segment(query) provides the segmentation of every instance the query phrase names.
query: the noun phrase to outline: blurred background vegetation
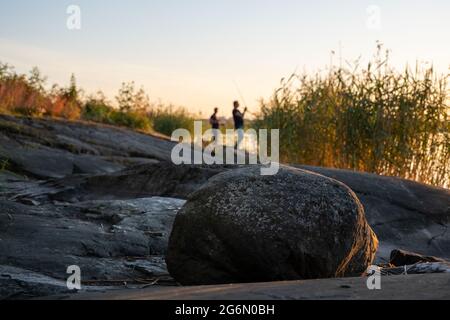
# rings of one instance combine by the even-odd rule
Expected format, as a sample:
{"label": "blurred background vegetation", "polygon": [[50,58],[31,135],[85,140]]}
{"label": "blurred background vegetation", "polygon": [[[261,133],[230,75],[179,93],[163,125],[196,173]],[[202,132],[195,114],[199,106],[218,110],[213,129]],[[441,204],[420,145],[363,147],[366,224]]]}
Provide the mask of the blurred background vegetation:
{"label": "blurred background vegetation", "polygon": [[149,98],[143,89],[136,89],[135,82],[123,83],[115,99],[115,104],[108,100],[102,92],[86,96],[82,90],[77,87],[75,75],[71,75],[69,87],[62,88],[55,85],[49,90],[45,89],[47,79],[42,75],[38,68],[33,68],[28,75],[17,74],[12,66],[0,62],[0,112],[2,113],[32,117],[52,117],[73,120],[84,120],[126,127],[151,133],[156,132],[170,136],[175,129],[183,127],[193,131],[193,122],[196,116],[188,112],[183,108],[176,108],[171,105],[166,106],[161,103],[155,104],[150,102]]}
{"label": "blurred background vegetation", "polygon": [[[447,188],[450,184],[450,97],[447,85],[448,75],[438,75],[428,64],[407,67],[402,71],[395,70],[389,63],[389,53],[379,45],[374,60],[363,67],[356,61],[313,74],[294,74],[288,79],[284,79],[269,101],[261,100],[261,110],[248,125],[256,129],[280,129],[280,154],[282,163],[296,163],[362,171],[405,178]],[[11,66],[0,63],[0,112],[33,117],[57,117],[74,120],[83,120],[121,126],[151,133],[157,132],[169,136],[175,129],[184,128],[193,131],[193,121],[200,116],[189,113],[186,109],[160,103],[151,103],[143,89],[137,89],[134,83],[123,83],[113,104],[101,92],[87,96],[77,86],[75,76],[71,77],[69,86],[46,89],[46,78],[34,67],[28,75],[17,74]],[[209,128],[204,118],[204,130]],[[233,127],[229,121],[226,127]]]}
{"label": "blurred background vegetation", "polygon": [[294,74],[288,79],[283,79],[280,86],[269,101],[261,101],[261,112],[254,124],[256,128],[279,128],[281,161],[287,163],[295,163],[355,170],[405,178],[439,186],[449,187],[450,177],[450,98],[447,86],[448,75],[437,75],[430,64],[417,65],[412,69],[407,67],[401,73],[389,65],[389,52],[378,45],[377,54],[367,66],[361,67],[358,60],[314,75]]}

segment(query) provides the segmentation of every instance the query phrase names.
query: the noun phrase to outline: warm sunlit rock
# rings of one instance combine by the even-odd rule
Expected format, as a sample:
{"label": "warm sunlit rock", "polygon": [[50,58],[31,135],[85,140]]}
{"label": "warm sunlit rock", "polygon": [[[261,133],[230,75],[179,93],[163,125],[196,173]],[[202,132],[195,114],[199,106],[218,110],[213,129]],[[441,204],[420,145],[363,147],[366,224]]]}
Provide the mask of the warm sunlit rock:
{"label": "warm sunlit rock", "polygon": [[342,183],[323,176],[306,171],[283,166],[277,176],[260,176],[258,167],[254,166],[230,171],[211,178],[207,184],[191,196],[188,202],[178,214],[170,240],[167,262],[170,273],[182,284],[190,285],[320,278],[362,274],[373,261],[378,243],[377,238],[366,221],[363,208],[354,193]]}

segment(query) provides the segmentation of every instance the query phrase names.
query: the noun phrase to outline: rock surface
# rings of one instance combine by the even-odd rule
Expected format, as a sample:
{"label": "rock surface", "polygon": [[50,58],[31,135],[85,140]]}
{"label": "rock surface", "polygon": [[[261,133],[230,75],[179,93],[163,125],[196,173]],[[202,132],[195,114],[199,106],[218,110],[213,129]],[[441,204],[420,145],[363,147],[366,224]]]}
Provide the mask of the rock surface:
{"label": "rock surface", "polygon": [[[75,176],[46,182],[44,186],[56,191],[49,197],[53,200],[72,202],[76,202],[97,199],[125,199],[155,196],[169,197],[186,199],[190,194],[198,189],[212,177],[230,168],[226,166],[203,166],[191,165],[177,166],[169,162],[158,162],[160,163],[132,166],[127,169],[110,174],[104,174],[88,176]],[[40,199],[32,195],[32,198]]]}
{"label": "rock surface", "polygon": [[[85,284],[94,283],[109,283],[122,284],[126,282],[135,283],[137,278],[143,283],[161,277],[169,277],[164,259],[167,248],[168,237],[177,211],[184,204],[183,200],[164,198],[148,198],[124,201],[92,201],[73,204],[30,206],[4,200],[0,200],[0,268],[2,272],[1,286],[11,288],[7,295],[23,292],[27,294],[45,292],[44,288],[51,290],[48,294],[62,287],[58,284],[69,276],[65,272],[68,266],[77,265],[82,269],[82,280]],[[19,268],[27,273],[35,273],[41,275],[24,279],[8,272],[11,267]],[[46,278],[53,279],[50,283]],[[65,285],[61,289],[67,290]]]}
{"label": "rock surface", "polygon": [[[40,273],[33,272],[28,270],[9,266],[0,265],[0,300],[11,300],[61,294],[74,294],[75,292],[68,289],[65,281],[46,276]],[[92,292],[103,292],[107,289],[111,289],[109,287],[93,286],[84,288],[81,292],[85,293]]]}
{"label": "rock surface", "polygon": [[81,122],[72,122],[60,120],[31,119],[0,115],[0,159],[7,159],[15,171],[19,171],[29,176],[40,178],[61,178],[73,174],[84,174],[109,173],[122,169],[131,164],[152,163],[159,161],[170,161],[171,150],[175,144],[167,140],[115,127]]}
{"label": "rock surface", "polygon": [[177,216],[170,239],[169,250],[166,258],[170,274],[183,285],[213,284],[323,278],[339,276],[361,275],[372,262],[377,248],[377,239],[366,222],[362,206],[351,190],[341,183],[325,177],[298,169],[282,166],[276,176],[261,176],[259,167],[253,166],[229,171],[211,178],[206,185],[192,195]]}
{"label": "rock surface", "polygon": [[[450,273],[445,274],[409,275],[382,277],[382,290],[367,290],[367,279],[362,277],[280,282],[224,285],[162,288],[153,287],[141,290],[126,290],[110,291],[103,293],[92,293],[77,295],[56,296],[52,299],[63,299],[134,300],[214,300],[243,301],[266,300],[363,300],[367,301],[382,300],[450,300],[449,286],[450,282]],[[323,314],[329,315],[329,311]]]}
{"label": "rock surface", "polygon": [[[66,277],[67,263],[89,265],[83,272],[88,282],[85,288],[96,290],[103,285],[109,288],[124,287],[124,280],[128,280],[126,288],[132,285],[146,285],[157,280],[161,283],[171,283],[167,272],[163,255],[171,225],[177,210],[184,202],[174,198],[187,199],[190,193],[201,188],[206,181],[217,174],[234,169],[226,166],[174,166],[170,161],[170,154],[174,144],[167,139],[104,125],[56,120],[19,118],[0,115],[0,297],[16,298],[54,294],[66,290],[62,282]],[[426,255],[450,259],[450,235],[448,231],[450,212],[450,191],[400,179],[342,170],[308,167],[302,167],[345,183],[354,191],[363,204],[368,221],[380,240],[376,263],[388,263],[391,251],[398,248]],[[163,221],[159,220],[157,212],[168,217]],[[148,256],[148,252],[155,252],[157,256]],[[153,198],[156,196],[168,197],[171,199]]]}
{"label": "rock surface", "polygon": [[402,250],[393,250],[391,253],[390,264],[397,267],[411,265],[419,263],[436,262],[449,262],[443,259],[431,256],[426,256]]}

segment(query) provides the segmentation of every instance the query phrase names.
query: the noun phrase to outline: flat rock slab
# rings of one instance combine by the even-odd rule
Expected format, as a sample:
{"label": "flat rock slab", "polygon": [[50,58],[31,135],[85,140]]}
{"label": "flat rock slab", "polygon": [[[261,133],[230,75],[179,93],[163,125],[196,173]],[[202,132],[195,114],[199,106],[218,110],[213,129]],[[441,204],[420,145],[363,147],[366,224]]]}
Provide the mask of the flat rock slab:
{"label": "flat rock slab", "polygon": [[150,163],[161,160],[170,161],[171,150],[175,144],[166,139],[121,128],[98,124],[77,121],[73,122],[53,119],[32,119],[0,115],[0,159],[8,160],[8,164],[21,173],[42,179],[53,178],[61,178],[74,174],[90,174],[111,173],[123,169],[129,164]]}
{"label": "flat rock slab", "polygon": [[168,278],[168,274],[164,258],[167,246],[168,238],[177,211],[184,204],[184,200],[153,197],[155,198],[106,201],[93,201],[71,204],[31,206],[0,199],[0,300],[12,296],[16,298],[42,296],[64,292],[66,287],[60,281],[67,278],[67,266],[78,265],[82,272],[82,281],[96,283],[112,283],[131,282],[139,279]]}
{"label": "flat rock slab", "polygon": [[382,277],[381,290],[368,290],[366,284],[366,278],[345,278],[299,281],[264,283],[190,287],[153,287],[141,290],[111,291],[103,293],[82,294],[50,297],[53,299],[92,300],[360,300],[450,300],[450,273],[444,274],[416,275]]}

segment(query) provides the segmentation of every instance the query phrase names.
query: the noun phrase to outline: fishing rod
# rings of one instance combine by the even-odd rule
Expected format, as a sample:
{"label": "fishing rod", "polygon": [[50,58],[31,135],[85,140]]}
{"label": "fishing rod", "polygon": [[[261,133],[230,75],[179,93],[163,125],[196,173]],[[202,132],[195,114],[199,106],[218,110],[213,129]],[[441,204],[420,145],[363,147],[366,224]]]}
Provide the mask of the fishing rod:
{"label": "fishing rod", "polygon": [[245,99],[236,81],[234,79],[233,82],[240,97],[240,98],[244,104],[244,106],[248,113],[249,113],[254,116],[256,116],[255,114],[250,111],[248,107]]}

